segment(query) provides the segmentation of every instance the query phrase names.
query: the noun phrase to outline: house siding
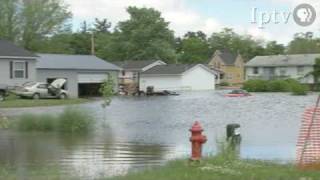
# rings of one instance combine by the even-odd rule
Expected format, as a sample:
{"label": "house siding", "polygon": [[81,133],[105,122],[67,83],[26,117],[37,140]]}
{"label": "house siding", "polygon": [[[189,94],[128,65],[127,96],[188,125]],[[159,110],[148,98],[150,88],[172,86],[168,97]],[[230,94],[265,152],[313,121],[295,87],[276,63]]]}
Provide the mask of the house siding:
{"label": "house siding", "polygon": [[215,75],[207,70],[199,66],[195,66],[197,67],[192,68],[189,70],[180,75],[142,75],[140,79],[140,90],[145,91],[147,91],[146,90],[148,86],[153,86],[156,91],[167,90],[172,90],[176,91],[183,90],[214,90],[215,88]]}
{"label": "house siding", "polygon": [[146,92],[148,86],[153,86],[155,91],[168,90],[180,90],[182,89],[182,85],[181,76],[177,75],[160,75],[156,76],[141,76],[140,81],[140,90]]}
{"label": "house siding", "polygon": [[215,88],[215,75],[214,75],[206,70],[202,69],[204,68],[197,67],[193,69],[192,69],[184,74],[183,73],[182,80],[182,84],[185,88],[186,87],[191,90],[214,90]]}
{"label": "house siding", "polygon": [[232,84],[241,84],[243,83],[245,78],[244,67],[244,62],[241,56],[239,54],[238,56],[234,64],[235,65],[226,65],[220,57],[219,55],[215,55],[209,63],[209,67],[214,68],[220,70],[224,72],[223,79],[222,77],[221,82],[226,82]]}
{"label": "house siding", "polygon": [[[289,78],[298,79],[301,83],[308,84],[312,84],[314,83],[314,79],[312,75],[307,75],[314,70],[312,66],[303,66],[303,72],[298,72],[298,66],[290,66],[288,67],[271,67],[273,68],[274,68],[274,74],[269,75],[265,73],[265,69],[270,68],[270,67],[246,67],[246,80],[255,79],[260,79],[269,80],[274,79]],[[258,74],[254,74],[254,69],[257,68],[259,73]],[[286,72],[285,74],[281,73],[281,71],[285,71]]]}
{"label": "house siding", "polygon": [[63,78],[67,79],[67,89],[69,93],[69,97],[72,98],[77,98],[78,96],[78,75],[77,71],[68,70],[56,70],[42,69],[38,69],[37,72],[37,81],[42,82],[47,82],[47,79],[52,78]]}
{"label": "house siding", "polygon": [[118,90],[118,75],[119,71],[97,71],[71,70],[62,70],[42,69],[38,69],[37,72],[37,81],[42,82],[47,82],[47,79],[52,78],[63,78],[67,79],[67,89],[69,93],[69,97],[72,98],[78,98],[79,94],[79,85],[79,78],[78,80],[79,74],[87,74],[89,74],[87,73],[96,74],[109,74],[112,78],[114,81],[114,91],[117,92]]}
{"label": "house siding", "polygon": [[[36,60],[34,59],[0,59],[0,84],[1,84],[9,86],[20,86],[23,84],[27,82],[34,81],[36,80]],[[13,61],[24,61],[28,62],[28,76],[25,78],[10,78],[10,62]]]}

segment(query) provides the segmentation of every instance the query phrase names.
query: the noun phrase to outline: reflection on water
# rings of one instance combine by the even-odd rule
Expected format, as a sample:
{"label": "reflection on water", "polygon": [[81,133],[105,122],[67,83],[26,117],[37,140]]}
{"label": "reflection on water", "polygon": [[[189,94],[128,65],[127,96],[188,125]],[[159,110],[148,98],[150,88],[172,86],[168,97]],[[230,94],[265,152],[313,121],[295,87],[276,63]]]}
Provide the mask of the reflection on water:
{"label": "reflection on water", "polygon": [[[286,94],[256,94],[252,97],[244,98],[226,98],[221,95],[225,92],[210,92],[184,93],[180,96],[168,97],[116,97],[111,106],[107,108],[107,119],[103,120],[104,114],[99,102],[81,105],[80,106],[90,110],[95,113],[96,118],[100,120],[95,132],[88,136],[68,136],[51,133],[19,133],[0,130],[0,164],[8,164],[23,169],[36,165],[60,164],[66,172],[75,172],[86,179],[103,176],[111,176],[125,173],[130,170],[160,165],[171,159],[189,156],[189,147],[190,147],[188,130],[194,121],[198,120],[203,124],[208,140],[204,148],[204,154],[214,154],[216,150],[216,142],[225,138],[225,126],[229,123],[240,123],[243,140],[241,146],[241,157],[246,158],[273,159],[288,161],[294,160],[295,145],[302,113],[305,107],[313,105],[317,95],[303,96],[299,97]],[[27,109],[20,109],[18,113],[29,112],[40,113],[47,112],[48,108]],[[5,113],[10,115],[17,114],[16,110],[1,109]],[[63,108],[59,107],[50,108],[50,113],[60,112]]]}

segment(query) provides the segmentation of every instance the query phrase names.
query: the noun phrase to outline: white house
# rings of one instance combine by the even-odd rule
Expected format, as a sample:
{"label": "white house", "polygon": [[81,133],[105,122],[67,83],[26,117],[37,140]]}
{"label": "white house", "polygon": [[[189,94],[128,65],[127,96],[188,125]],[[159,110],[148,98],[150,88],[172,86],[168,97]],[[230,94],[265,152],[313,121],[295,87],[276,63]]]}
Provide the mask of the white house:
{"label": "white house", "polygon": [[255,79],[262,79],[266,80],[279,79],[284,79],[291,78],[299,80],[301,83],[310,84],[314,84],[314,79],[311,73],[315,64],[315,60],[320,57],[320,54],[299,54],[295,55],[285,55],[263,56],[258,56],[249,61],[245,66],[246,68],[246,80]]}
{"label": "white house", "polygon": [[153,86],[155,91],[166,90],[173,90],[177,91],[182,90],[215,90],[216,79],[220,73],[212,70],[206,66],[201,64],[192,65],[174,64],[169,65],[164,65],[156,66],[142,73],[140,77],[140,91],[146,91],[147,87]]}
{"label": "white house", "polygon": [[140,73],[145,71],[155,66],[162,65],[166,65],[166,63],[160,60],[145,60],[133,61],[134,60],[130,61],[116,62],[115,64],[119,66],[123,69],[119,74],[119,83],[122,84],[127,84],[138,83],[139,81],[139,79]]}

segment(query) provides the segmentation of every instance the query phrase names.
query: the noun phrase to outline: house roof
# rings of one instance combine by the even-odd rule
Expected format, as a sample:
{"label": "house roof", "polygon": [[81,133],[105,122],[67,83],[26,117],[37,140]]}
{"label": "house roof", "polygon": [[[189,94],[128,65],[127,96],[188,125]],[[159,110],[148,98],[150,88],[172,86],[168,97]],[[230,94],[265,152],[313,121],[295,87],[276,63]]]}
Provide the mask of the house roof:
{"label": "house roof", "polygon": [[207,70],[211,72],[213,72],[211,69],[206,66],[202,64],[168,64],[166,65],[159,65],[152,68],[142,73],[142,75],[180,75],[192,68],[199,65],[203,67]]}
{"label": "house roof", "polygon": [[23,48],[17,46],[11,42],[10,42],[6,40],[0,40],[0,56],[3,57],[20,57],[35,58],[36,56],[36,55],[28,51]]}
{"label": "house roof", "polygon": [[117,66],[92,55],[75,55],[55,54],[38,54],[39,58],[38,59],[37,68],[40,69],[68,69],[87,70],[121,70],[121,68]]}
{"label": "house roof", "polygon": [[129,69],[140,70],[149,65],[158,61],[160,60],[140,60],[134,61],[136,60],[132,60],[128,61],[123,61],[113,62],[120,67],[122,67],[124,69]]}
{"label": "house roof", "polygon": [[319,57],[320,57],[320,54],[297,54],[293,55],[283,55],[263,56],[257,56],[244,65],[248,67],[263,66],[274,66],[272,67],[279,66],[313,66],[315,63],[315,59]]}
{"label": "house roof", "polygon": [[219,56],[226,65],[234,65],[236,61],[237,57],[238,56],[234,54],[227,49],[223,49],[225,50],[217,50],[216,54]]}

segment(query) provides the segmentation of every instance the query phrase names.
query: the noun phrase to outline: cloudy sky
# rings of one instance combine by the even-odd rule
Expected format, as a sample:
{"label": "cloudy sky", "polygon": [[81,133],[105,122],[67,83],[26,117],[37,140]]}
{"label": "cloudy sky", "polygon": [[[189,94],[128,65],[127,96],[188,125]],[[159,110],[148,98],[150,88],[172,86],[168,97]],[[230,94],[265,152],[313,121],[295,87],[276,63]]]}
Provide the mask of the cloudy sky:
{"label": "cloudy sky", "polygon": [[[203,31],[209,35],[214,32],[218,32],[224,27],[232,28],[237,32],[243,34],[249,34],[257,38],[262,38],[268,40],[276,40],[282,43],[287,43],[293,36],[296,32],[303,32],[312,31],[320,35],[320,0],[65,0],[73,14],[73,23],[75,28],[79,27],[80,23],[85,20],[92,21],[95,17],[100,18],[106,18],[114,24],[120,21],[126,20],[129,16],[126,12],[126,7],[130,6],[145,7],[152,7],[162,12],[162,16],[170,23],[170,28],[175,31],[176,36],[180,36],[189,31]],[[287,16],[293,11],[295,7],[302,3],[308,3],[315,7],[318,11],[317,13],[318,17],[313,25],[306,27],[298,26],[294,21],[292,16]],[[269,14],[274,14],[275,10],[278,14],[276,23],[273,15],[269,23],[264,24],[262,29],[262,13],[266,14],[263,21],[268,21]],[[253,9],[255,9],[255,23],[253,23]]]}

